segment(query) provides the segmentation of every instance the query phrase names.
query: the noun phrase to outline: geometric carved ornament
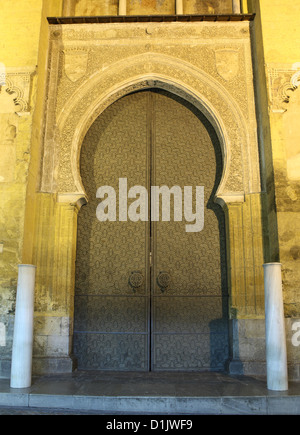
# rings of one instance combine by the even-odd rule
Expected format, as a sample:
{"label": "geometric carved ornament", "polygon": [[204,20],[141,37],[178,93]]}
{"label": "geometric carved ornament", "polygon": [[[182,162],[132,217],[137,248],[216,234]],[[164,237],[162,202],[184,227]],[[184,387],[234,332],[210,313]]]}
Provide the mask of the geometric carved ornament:
{"label": "geometric carved ornament", "polygon": [[283,113],[287,111],[287,105],[289,102],[291,96],[290,93],[295,91],[300,85],[300,62],[298,62],[289,67],[286,66],[288,65],[274,64],[268,66],[269,90],[270,99],[271,103],[271,108],[274,113]]}

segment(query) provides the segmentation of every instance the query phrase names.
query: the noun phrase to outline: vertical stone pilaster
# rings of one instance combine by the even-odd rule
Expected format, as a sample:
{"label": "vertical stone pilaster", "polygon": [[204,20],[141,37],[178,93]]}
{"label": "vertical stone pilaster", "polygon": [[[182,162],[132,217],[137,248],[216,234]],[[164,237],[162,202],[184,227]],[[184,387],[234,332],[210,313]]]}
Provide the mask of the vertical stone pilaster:
{"label": "vertical stone pilaster", "polygon": [[264,315],[264,298],[263,275],[262,264],[264,263],[263,240],[263,234],[261,214],[261,194],[251,194],[245,196],[245,202],[232,203],[227,204],[228,246],[229,267],[230,309],[230,314],[231,318],[262,318]]}
{"label": "vertical stone pilaster", "polygon": [[245,195],[245,202],[226,203],[227,219],[227,241],[230,305],[231,345],[232,356],[228,367],[231,374],[254,374],[265,375],[265,347],[264,308],[264,283],[263,266],[265,254],[265,239],[262,216],[264,196],[262,192]]}
{"label": "vertical stone pilaster", "polygon": [[45,373],[72,370],[71,351],[73,330],[74,292],[76,246],[77,216],[78,207],[70,202],[56,202],[56,195],[41,193],[38,196],[38,217],[34,248],[34,261],[37,266],[36,289],[35,322],[33,359],[33,367],[34,373]]}

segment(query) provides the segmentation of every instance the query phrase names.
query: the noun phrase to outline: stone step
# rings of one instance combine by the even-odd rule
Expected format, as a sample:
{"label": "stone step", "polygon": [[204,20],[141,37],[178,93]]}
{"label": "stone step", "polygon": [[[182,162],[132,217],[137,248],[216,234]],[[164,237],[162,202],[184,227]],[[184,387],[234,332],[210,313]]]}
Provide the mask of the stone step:
{"label": "stone step", "polygon": [[162,374],[153,376],[128,374],[126,379],[126,374],[100,374],[102,375],[66,376],[47,376],[33,380],[32,386],[27,389],[10,389],[9,380],[0,380],[0,406],[34,409],[51,409],[86,411],[110,414],[124,414],[157,415],[161,414],[184,415],[214,415],[229,414],[238,415],[253,414],[262,415],[273,414],[300,415],[300,382],[290,383],[288,392],[274,392],[266,390],[266,380],[242,376],[238,377],[208,374],[204,375],[194,374],[185,375],[179,374]]}

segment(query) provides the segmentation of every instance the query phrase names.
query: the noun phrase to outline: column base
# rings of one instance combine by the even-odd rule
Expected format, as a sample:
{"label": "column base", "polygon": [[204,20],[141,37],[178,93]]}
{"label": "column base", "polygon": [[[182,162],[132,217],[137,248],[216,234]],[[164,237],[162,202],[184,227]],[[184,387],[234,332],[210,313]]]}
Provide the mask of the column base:
{"label": "column base", "polygon": [[11,359],[4,359],[0,360],[0,379],[10,379],[11,373]]}
{"label": "column base", "polygon": [[288,364],[288,379],[292,381],[298,381],[299,383],[300,377],[300,363],[297,363],[293,364]]}
{"label": "column base", "polygon": [[235,360],[231,360],[228,364],[228,373],[232,375],[236,375],[257,376],[266,376],[266,362],[262,361],[247,361]]}
{"label": "column base", "polygon": [[66,373],[72,373],[76,367],[74,359],[71,356],[67,357],[33,357],[32,366],[32,376],[43,375],[53,374]]}
{"label": "column base", "polygon": [[235,375],[242,375],[265,376],[266,372],[265,343],[265,323],[264,319],[233,319],[230,321],[232,357],[228,364],[228,373]]}

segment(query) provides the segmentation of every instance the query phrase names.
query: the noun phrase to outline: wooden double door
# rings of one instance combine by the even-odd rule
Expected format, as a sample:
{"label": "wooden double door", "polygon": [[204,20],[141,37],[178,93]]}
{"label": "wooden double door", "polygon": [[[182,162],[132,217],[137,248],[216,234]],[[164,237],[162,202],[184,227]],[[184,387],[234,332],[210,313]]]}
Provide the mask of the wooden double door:
{"label": "wooden double door", "polygon": [[[78,363],[78,369],[134,371],[165,370],[222,370],[228,358],[228,308],[224,217],[221,209],[212,201],[222,173],[222,156],[215,132],[205,117],[185,100],[163,91],[148,90],[130,94],[117,101],[104,111],[89,129],[82,146],[80,165],[82,180],[90,201],[79,211],[78,220],[73,351]],[[174,190],[170,190],[170,195],[160,196],[160,213],[154,218],[151,186],[177,186],[177,193],[182,193],[181,205],[176,202]],[[96,207],[110,195],[97,199],[97,191],[102,186],[109,186],[115,190],[115,211],[111,201],[102,211],[112,218],[100,222]],[[146,208],[142,203],[134,185],[148,193]],[[169,200],[170,218],[162,217],[163,201]],[[205,196],[196,196],[196,185]],[[203,213],[204,225],[201,226],[201,206]],[[191,195],[184,195],[186,185]],[[198,226],[194,226],[197,215],[199,219]]]}

